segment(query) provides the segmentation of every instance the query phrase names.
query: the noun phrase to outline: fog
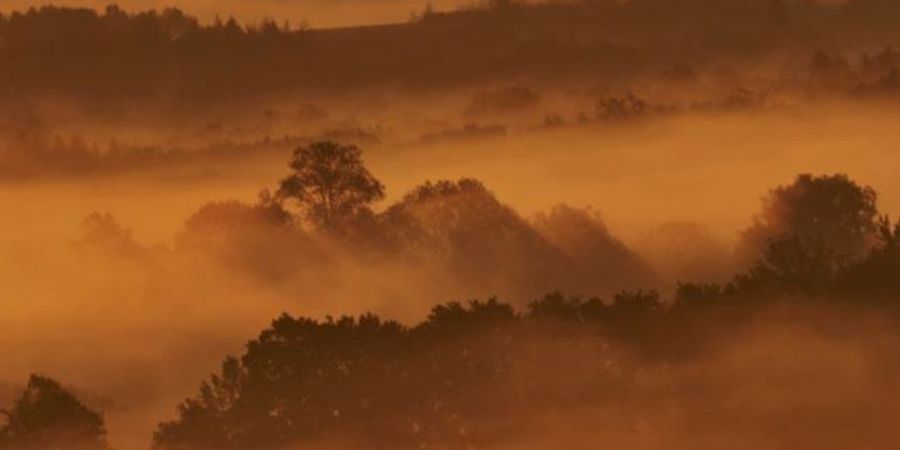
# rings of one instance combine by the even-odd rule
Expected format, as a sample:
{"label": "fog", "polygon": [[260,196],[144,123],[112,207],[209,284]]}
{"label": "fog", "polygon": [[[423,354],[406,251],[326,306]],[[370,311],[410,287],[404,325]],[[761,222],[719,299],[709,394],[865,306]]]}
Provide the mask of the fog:
{"label": "fog", "polygon": [[[259,189],[269,187],[285,173],[284,152],[246,163],[239,158],[217,165],[215,172],[198,178],[179,174],[183,168],[5,184],[2,188],[4,243],[2,336],[6,350],[1,379],[22,380],[30,372],[50,373],[80,388],[116,399],[107,412],[112,442],[119,448],[141,448],[153,427],[225,354],[239,352],[244,341],[282,311],[315,317],[372,312],[410,322],[420,321],[434,302],[495,296],[522,304],[556,288],[587,295],[606,294],[595,286],[549,285],[525,293],[504,282],[502,271],[486,284],[472,286],[437,268],[386,261],[373,267],[324,247],[325,256],[261,254],[248,247],[250,261],[284,258],[297,266],[275,282],[244,264],[230,264],[225,256],[172,249],[188,218],[208,201],[236,199],[252,203]],[[874,107],[837,105],[827,108],[667,118],[598,128],[590,126],[425,145],[375,145],[365,151],[365,160],[387,187],[387,205],[424,180],[477,178],[525,218],[559,203],[593,207],[614,235],[633,248],[664,280],[647,286],[670,290],[675,281],[722,280],[734,274],[728,267],[737,233],[750,222],[764,193],[800,172],[845,172],[877,188],[882,209],[889,210],[900,201],[893,125],[897,112]],[[756,373],[766,391],[768,378],[783,375],[729,365],[758,364],[759,353],[794,346],[841,346],[854,353],[853,343],[832,343],[819,336],[797,338],[789,328],[772,337],[761,331],[741,346],[762,346],[739,362],[736,355],[710,357],[713,371]],[[84,217],[94,211],[110,212],[131,234],[137,254],[82,242]],[[626,424],[656,430],[673,428],[676,437],[688,439],[679,423],[700,418],[666,416],[701,412],[677,412],[684,407],[674,398],[670,409],[632,412],[653,425]],[[843,366],[846,357],[827,348],[816,353],[835,360],[812,360],[809,367],[784,354],[786,368],[765,368],[788,371],[786,383],[798,383],[821,364]],[[670,222],[696,223],[705,246],[671,231],[664,231]],[[843,367],[834,379],[821,379],[823,393],[842,381],[840,377],[868,377],[863,368]],[[695,368],[679,368],[677,374],[663,375],[672,396]],[[634,439],[658,442],[662,437],[628,433],[608,436],[630,449]],[[570,421],[588,418],[547,418],[546,427],[571,427]],[[780,394],[775,390],[758,395],[742,394],[755,401]],[[630,286],[612,284],[613,291]],[[811,397],[819,392],[808,385]]]}
{"label": "fog", "polygon": [[[250,442],[262,448],[576,448],[587,443],[624,449],[885,449],[897,447],[892,432],[900,411],[884,400],[900,392],[891,230],[867,228],[865,257],[827,267],[827,283],[794,288],[776,253],[777,236],[749,260],[737,250],[778,186],[800,186],[799,174],[825,177],[839,173],[877,193],[877,213],[894,217],[900,209],[900,143],[896,77],[900,57],[881,39],[870,57],[853,52],[865,44],[827,45],[798,31],[781,41],[737,44],[727,63],[711,62],[722,49],[699,38],[680,52],[684,66],[665,59],[661,38],[622,34],[600,63],[534,65],[553,60],[549,51],[510,31],[516,46],[478,49],[466,70],[444,74],[440,37],[418,53],[404,33],[446,33],[445,24],[499,13],[512,31],[532,13],[499,3],[489,10],[417,18],[388,32],[359,29],[320,35],[286,34],[264,45],[299,48],[312,61],[309,78],[248,87],[229,71],[243,64],[225,58],[214,75],[195,68],[133,86],[110,77],[109,90],[91,87],[107,74],[150,74],[146,61],[116,70],[75,64],[74,72],[34,80],[22,71],[0,97],[0,318],[0,417],[5,419],[32,373],[56,378],[86,406],[103,414],[112,449],[233,449]],[[317,28],[404,22],[425,4],[406,1],[209,1],[195,2],[122,1],[123,10],[180,6],[207,24],[233,14],[246,24],[269,18]],[[346,224],[314,219],[311,196],[285,189],[302,153],[325,141],[361,153],[360,166],[379,183]],[[284,404],[322,401],[325,420],[300,406],[311,428],[297,440],[291,419],[268,430],[282,406],[257,407],[269,390]],[[227,355],[243,356],[240,372],[261,385],[241,384],[245,403],[231,399]],[[305,355],[311,363],[288,361],[276,377],[261,369],[267,349],[278,355]],[[242,40],[270,39],[255,31],[223,38],[210,48],[231,56]],[[369,337],[371,323],[334,321],[368,313],[398,324]],[[0,59],[42,39],[4,40],[11,27],[0,27]],[[295,341],[281,314],[318,321]],[[225,431],[201,436],[192,420],[203,416]],[[637,17],[660,6],[648,1],[622,10]],[[523,58],[508,72],[490,65],[510,55]],[[13,0],[0,10],[26,9],[35,2]],[[431,2],[436,11],[454,11],[456,2]],[[502,301],[481,311],[468,300]],[[398,404],[378,396],[397,387]],[[498,31],[486,17],[486,43]],[[350,47],[346,62],[327,56]],[[193,417],[186,398],[200,399]],[[97,77],[79,83],[79,69]],[[65,63],[64,51],[45,58]],[[204,50],[185,46],[179,57]],[[207,379],[215,392],[196,390]],[[416,81],[419,69],[435,76]],[[170,34],[159,42],[183,42]]]}
{"label": "fog", "polygon": [[[888,105],[830,104],[771,111],[722,114],[697,114],[617,124],[588,125],[541,131],[511,131],[505,135],[421,144],[398,141],[390,136],[383,142],[363,144],[366,162],[387,187],[387,198],[376,207],[383,207],[423,181],[471,177],[482,181],[504,201],[526,217],[561,202],[598,209],[617,235],[632,236],[665,222],[702,222],[727,240],[748,222],[766,191],[800,173],[846,173],[876,188],[886,209],[900,202],[900,193],[892,175],[898,163],[894,154],[898,144],[891,131],[900,110]],[[10,229],[37,233],[36,225],[59,237],[72,236],[84,215],[94,210],[112,212],[135,232],[141,243],[166,243],[181,227],[188,216],[209,200],[253,200],[260,189],[272,186],[284,175],[291,148],[284,147],[244,156],[211,157],[179,166],[105,174],[3,184],[4,203],[25,227],[9,223]],[[402,121],[385,122],[392,131],[402,127]],[[26,194],[35,199],[21,201]]]}

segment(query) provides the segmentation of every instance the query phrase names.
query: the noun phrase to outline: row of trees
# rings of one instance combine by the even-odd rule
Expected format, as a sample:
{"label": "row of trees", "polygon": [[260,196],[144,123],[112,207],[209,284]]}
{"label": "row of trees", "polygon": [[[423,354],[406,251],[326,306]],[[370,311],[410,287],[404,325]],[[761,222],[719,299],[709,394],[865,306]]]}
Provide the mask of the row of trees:
{"label": "row of trees", "polygon": [[900,51],[890,45],[875,53],[864,52],[857,61],[851,61],[843,54],[820,51],[813,55],[809,64],[809,88],[819,92],[841,92],[858,95],[868,95],[897,94],[900,90]]}
{"label": "row of trees", "polygon": [[[199,394],[180,405],[178,419],[161,424],[153,440],[157,449],[208,449],[277,448],[288,443],[341,442],[348,445],[358,438],[367,445],[398,448],[490,446],[504,430],[525,428],[540,415],[581,404],[600,404],[621,400],[622,371],[639,370],[632,357],[650,364],[671,363],[693,358],[773,305],[796,305],[855,310],[874,308],[900,321],[900,226],[877,212],[876,193],[843,175],[823,176],[800,175],[792,184],[771,190],[756,221],[745,231],[741,248],[754,263],[727,284],[682,284],[674,298],[668,302],[652,291],[623,292],[608,301],[551,294],[520,311],[497,301],[443,304],[434,308],[425,322],[409,327],[371,315],[319,321],[283,315],[250,344],[242,358],[227,358],[219,373],[203,384]],[[369,202],[382,196],[382,188],[357,160],[358,150],[329,144],[300,149],[278,198],[294,200],[311,226],[327,228],[352,222],[337,218],[372,218]],[[473,188],[472,182],[427,184],[407,197],[423,200],[452,190]],[[573,362],[562,354],[577,348],[577,364],[565,378],[522,367]],[[331,151],[342,156],[327,159],[335,164],[309,163],[312,154],[322,158]],[[318,167],[316,176],[303,176],[310,167]],[[326,173],[342,166],[348,174]]]}
{"label": "row of trees", "polygon": [[[6,69],[0,73],[0,93],[9,98],[52,92],[85,97],[100,101],[147,100],[195,101],[197,105],[288,90],[320,91],[329,88],[401,84],[434,86],[480,80],[511,73],[542,79],[576,75],[588,80],[600,78],[611,80],[649,69],[654,74],[671,65],[696,65],[720,54],[752,56],[797,35],[827,46],[852,24],[851,17],[822,2],[682,0],[682,6],[653,0],[611,1],[575,3],[556,3],[517,8],[501,7],[474,11],[433,14],[420,23],[346,30],[297,30],[269,20],[255,26],[243,26],[233,19],[205,24],[177,9],[128,13],[113,5],[101,13],[91,9],[44,7],[0,16],[0,61]],[[853,17],[876,19],[899,17],[897,8],[877,9],[878,0],[855,0]]]}
{"label": "row of trees", "polygon": [[[212,249],[221,258],[273,280],[289,276],[312,262],[348,257],[361,257],[364,264],[407,261],[410,269],[425,265],[452,277],[460,292],[496,292],[520,301],[560,287],[573,291],[609,295],[623,289],[656,288],[662,278],[640,255],[615,238],[592,210],[560,205],[530,219],[521,217],[476,180],[426,182],[379,212],[373,206],[385,196],[384,186],[363,164],[359,148],[328,142],[318,142],[298,149],[290,163],[291,171],[274,192],[264,191],[256,205],[226,202],[208,204],[189,219],[178,241],[182,248]],[[823,176],[800,175],[792,184],[770,191],[756,220],[743,232],[734,255],[713,255],[719,262],[704,259],[709,264],[747,268],[778,246],[780,258],[792,249],[799,253],[791,258],[814,257],[831,273],[866,256],[883,237],[887,219],[878,212],[876,192],[841,175]],[[681,246],[664,252],[682,252],[684,261],[702,250]],[[280,248],[293,257],[258,258]],[[701,276],[700,281],[722,280],[727,271],[724,267],[718,277]],[[320,246],[323,240],[347,251],[339,252]],[[666,275],[679,277],[678,273],[699,273],[696,267]],[[689,242],[697,242],[697,233],[687,229]],[[653,250],[644,249],[643,254],[653,257]],[[793,260],[782,264],[801,264]]]}
{"label": "row of trees", "polygon": [[[781,241],[794,240],[822,247],[821,251],[832,259],[831,266],[839,267],[866,256],[882,235],[878,235],[889,221],[877,210],[877,194],[871,187],[861,186],[844,175],[815,176],[804,174],[798,176],[791,185],[775,188],[765,198],[762,209],[750,227],[743,232],[740,251],[752,262]],[[280,220],[304,224],[309,228],[339,236],[351,236],[360,232],[357,228],[368,228],[376,218],[371,205],[384,198],[384,186],[365,168],[359,147],[324,141],[297,148],[289,165],[291,172],[281,183],[274,195],[264,190],[259,205]],[[446,181],[425,184],[408,193],[400,203],[392,206],[378,218],[389,221],[403,215],[413,205],[462,193],[485,193],[485,187],[476,180],[464,179],[457,183]],[[437,210],[416,213],[443,222]],[[394,230],[396,234],[410,235],[411,230]]]}
{"label": "row of trees", "polygon": [[[589,405],[616,405],[624,415],[640,394],[639,373],[648,364],[668,364],[695,358],[770,306],[795,304],[855,311],[872,307],[896,321],[900,320],[900,226],[880,219],[869,254],[852,259],[834,257],[842,247],[804,238],[810,236],[801,226],[783,233],[753,267],[724,286],[683,284],[671,303],[652,292],[621,293],[608,301],[550,294],[520,311],[494,300],[437,305],[425,321],[411,327],[370,315],[320,321],[283,315],[249,344],[242,358],[227,357],[219,372],[203,383],[199,393],[179,406],[177,419],[160,424],[153,441],[155,448],[184,450],[275,449],[290,444],[336,443],[345,447],[435,448],[488,447],[503,439],[509,429],[523,430],[544,414]],[[46,377],[32,376],[23,395],[7,410],[0,431],[0,450],[106,450],[103,416],[82,405],[70,392]],[[809,178],[811,182],[827,183],[830,178]]]}
{"label": "row of trees", "polygon": [[[607,293],[654,283],[656,275],[640,257],[613,236],[594,211],[562,205],[531,219],[525,218],[501,201],[477,179],[427,181],[380,210],[374,207],[386,195],[384,186],[364,165],[359,147],[328,142],[317,142],[299,148],[289,163],[290,171],[274,191],[263,191],[257,204],[250,205],[232,201],[211,203],[189,218],[177,242],[178,249],[212,252],[218,259],[277,283],[325,267],[334,260],[363,267],[383,264],[423,276],[440,286],[454,285],[457,292],[489,292],[522,299],[564,285],[580,291]],[[275,251],[277,257],[260,258]]]}
{"label": "row of trees", "polygon": [[[177,419],[160,424],[152,443],[160,450],[274,449],[299,443],[398,448],[492,446],[509,429],[526,429],[544,413],[589,405],[627,405],[639,402],[636,381],[644,367],[692,360],[771,306],[808,305],[857,311],[871,307],[900,321],[900,227],[878,213],[875,192],[842,175],[822,176],[801,175],[791,184],[774,189],[742,241],[753,264],[727,284],[683,284],[670,301],[651,291],[626,291],[605,299],[550,294],[519,309],[496,300],[438,304],[424,322],[410,327],[372,315],[321,320],[283,315],[248,345],[244,356],[226,358],[219,372],[202,384],[199,393],[179,406]],[[298,149],[278,190],[250,208],[272,229],[300,239],[315,234],[353,245],[358,234],[378,229],[379,223],[392,222],[395,236],[417,235],[422,220],[445,223],[460,219],[461,204],[476,210],[499,210],[496,202],[476,180],[426,183],[380,214],[371,206],[384,196],[384,186],[365,168],[358,148],[323,141]],[[51,379],[34,375],[0,427],[0,450],[106,449],[103,419]],[[196,215],[188,225],[209,231],[243,219],[247,205],[217,206],[217,213]],[[488,215],[470,223],[501,233],[480,241],[452,241],[450,246],[481,245],[509,233]],[[116,227],[107,216],[96,216],[94,239],[106,239]],[[539,219],[547,229],[578,223],[567,220],[557,226],[552,213]],[[587,260],[599,276],[610,271],[603,260]],[[556,244],[573,251],[585,248],[563,239]],[[462,194],[464,199],[447,210],[446,201]],[[127,240],[116,244],[135,252]],[[238,227],[230,232],[249,233],[248,228]]]}
{"label": "row of trees", "polygon": [[[205,449],[280,448],[284,445],[325,442],[396,448],[425,448],[491,447],[508,429],[522,430],[547,413],[588,405],[631,404],[639,367],[694,358],[774,304],[802,304],[858,311],[861,303],[843,303],[847,299],[866,299],[897,321],[900,265],[899,228],[893,227],[869,257],[820,278],[824,273],[784,262],[794,257],[799,244],[784,253],[783,245],[774,245],[758,266],[727,285],[683,285],[673,302],[665,303],[654,293],[622,293],[610,302],[551,295],[533,303],[522,313],[495,300],[436,306],[426,321],[411,328],[373,316],[322,321],[282,316],[250,344],[242,358],[228,358],[219,373],[203,384],[199,394],[180,405],[178,419],[161,424],[153,440],[157,449]],[[554,365],[566,375],[552,375],[546,366]],[[825,263],[812,259],[812,268]]]}
{"label": "row of trees", "polygon": [[[520,309],[496,300],[440,304],[421,324],[407,326],[372,315],[319,320],[283,315],[248,345],[244,356],[226,358],[220,371],[203,384],[198,394],[180,405],[177,419],[160,424],[153,442],[158,449],[273,449],[296,443],[331,443],[399,448],[490,446],[505,429],[525,429],[541,414],[573,407],[627,402],[641,366],[691,360],[769,307],[795,304],[854,310],[874,308],[900,321],[900,227],[878,212],[876,192],[842,175],[819,176],[801,175],[788,185],[772,190],[741,242],[750,267],[725,284],[682,284],[670,302],[653,291],[627,290],[605,300],[551,294]],[[384,196],[384,186],[365,168],[359,148],[323,141],[299,148],[289,164],[291,170],[274,193],[265,193],[257,205],[214,204],[187,223],[205,236],[214,236],[225,226],[234,234],[258,232],[238,225],[249,211],[268,234],[274,232],[299,241],[319,235],[346,245],[360,245],[360,236],[375,232],[378,241],[436,240],[453,249],[491,245],[514,234],[539,246],[548,241],[569,254],[598,254],[570,236],[595,233],[596,222],[572,220],[577,211],[560,209],[535,220],[542,230],[576,230],[540,239],[475,180],[426,183],[380,213],[372,205]],[[0,449],[103,449],[106,445],[102,419],[54,381],[36,375],[10,411],[0,431]],[[96,216],[91,240],[122,234],[108,216]],[[616,270],[605,259],[579,259],[597,277]],[[465,276],[475,277],[486,269],[471,260],[462,261],[478,268]],[[113,243],[133,253],[137,251],[127,239]],[[460,220],[468,211],[479,211],[475,221]],[[566,376],[554,375],[542,367],[557,366]],[[553,269],[536,265],[533,277]],[[584,287],[564,283],[563,288],[584,292]],[[533,256],[514,253],[511,262]]]}

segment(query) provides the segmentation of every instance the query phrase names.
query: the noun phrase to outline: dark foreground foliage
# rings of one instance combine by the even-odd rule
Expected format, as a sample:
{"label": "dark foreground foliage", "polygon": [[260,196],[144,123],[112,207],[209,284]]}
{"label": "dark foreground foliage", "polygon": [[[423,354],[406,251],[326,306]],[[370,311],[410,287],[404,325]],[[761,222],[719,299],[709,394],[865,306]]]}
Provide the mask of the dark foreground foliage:
{"label": "dark foreground foliage", "polygon": [[102,416],[86,407],[72,394],[55,381],[49,378],[37,375],[32,375],[25,390],[10,410],[0,412],[5,415],[6,422],[0,429],[0,450],[103,450],[107,449],[104,421]]}
{"label": "dark foreground foliage", "polygon": [[450,303],[436,307],[425,321],[411,328],[370,315],[320,321],[283,315],[249,345],[242,358],[227,358],[218,374],[203,384],[200,393],[180,406],[178,419],[160,425],[153,441],[157,449],[217,449],[276,448],[295,443],[362,443],[371,448],[486,448],[511,431],[525,429],[545,415],[584,406],[613,405],[620,409],[637,402],[641,367],[658,366],[690,361],[773,306],[795,310],[878,311],[895,321],[900,290],[900,227],[883,218],[879,242],[867,257],[836,267],[819,246],[788,236],[774,241],[758,264],[726,285],[682,285],[672,302],[664,302],[653,292],[622,293],[609,301],[549,295],[520,312],[496,300]]}

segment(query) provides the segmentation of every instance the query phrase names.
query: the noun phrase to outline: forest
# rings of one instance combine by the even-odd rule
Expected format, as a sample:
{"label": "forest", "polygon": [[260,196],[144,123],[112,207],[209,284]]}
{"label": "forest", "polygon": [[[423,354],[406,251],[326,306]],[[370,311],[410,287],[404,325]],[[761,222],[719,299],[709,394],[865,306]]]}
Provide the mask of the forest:
{"label": "forest", "polygon": [[[426,8],[405,24],[329,29],[314,29],[269,19],[256,23],[241,23],[233,17],[205,23],[176,8],[129,13],[112,4],[103,11],[46,6],[0,15],[0,62],[6,68],[0,76],[1,96],[8,101],[23,101],[35,96],[74,97],[100,108],[115,111],[130,103],[173,103],[182,107],[205,109],[262,95],[301,92],[341,91],[391,87],[427,91],[500,79],[513,79],[543,83],[601,80],[612,82],[667,73],[678,78],[694,72],[731,70],[752,74],[754,65],[772,63],[785,77],[796,76],[814,53],[877,52],[895,42],[900,7],[887,0],[855,0],[845,3],[791,0],[629,0],[596,0],[580,2],[523,3],[498,1],[452,11],[436,11]],[[864,66],[863,84],[874,75],[876,84],[897,67],[891,54]]]}
{"label": "forest", "polygon": [[[738,247],[748,266],[724,283],[681,281],[670,297],[651,289],[622,290],[602,299],[554,291],[517,305],[495,298],[437,304],[420,323],[410,325],[369,313],[320,319],[282,314],[248,344],[240,357],[229,356],[195,394],[178,406],[177,419],[161,422],[153,435],[153,449],[336,448],[486,448],[527,446],[526,442],[567,436],[547,419],[582,422],[599,437],[617,433],[629,420],[641,421],[655,409],[647,403],[662,402],[689,409],[681,420],[714,422],[691,424],[691,432],[674,438],[675,447],[712,448],[724,444],[706,428],[736,426],[742,432],[765,433],[772,419],[747,413],[748,429],[715,416],[734,413],[728,403],[734,380],[722,379],[710,386],[694,386],[702,404],[670,397],[690,383],[680,371],[744,343],[739,337],[761,325],[803,324],[815,336],[841,335],[855,341],[868,325],[895,336],[900,318],[900,227],[877,209],[877,192],[842,175],[798,175],[792,183],[770,190],[755,221],[743,231]],[[220,257],[276,280],[295,265],[267,267],[263,261],[272,251],[296,254],[324,251],[323,241],[333,246],[327,258],[360,258],[373,265],[388,259],[409,259],[416,265],[440,263],[459,279],[474,283],[482,272],[503,273],[520,292],[537,292],[534,280],[583,292],[599,291],[605,279],[653,286],[651,269],[588,212],[562,205],[529,221],[518,216],[475,179],[426,182],[378,214],[369,205],[383,197],[384,186],[365,167],[359,147],[324,141],[297,148],[275,192],[263,191],[256,203],[210,202],[187,220],[179,251],[198,246],[217,246]],[[13,400],[0,433],[0,449],[108,449],[102,415],[83,405],[57,381],[33,374],[24,393]],[[764,449],[789,444],[802,448],[844,448],[857,442],[859,429],[878,435],[889,430],[890,407],[883,420],[865,416],[843,416],[843,397],[808,412],[810,424],[841,415],[827,444],[814,438],[817,427],[802,427],[793,434],[762,439]],[[110,214],[88,216],[83,243],[132,258],[161,258],[135,243]],[[896,391],[897,347],[883,342],[866,363],[879,375],[878,390]]]}
{"label": "forest", "polygon": [[0,450],[337,450],[364,449],[893,450],[900,409],[890,400],[900,394],[900,97],[900,3],[889,0],[600,0],[376,1],[125,0],[105,7],[92,0],[12,1],[0,5],[0,438]]}

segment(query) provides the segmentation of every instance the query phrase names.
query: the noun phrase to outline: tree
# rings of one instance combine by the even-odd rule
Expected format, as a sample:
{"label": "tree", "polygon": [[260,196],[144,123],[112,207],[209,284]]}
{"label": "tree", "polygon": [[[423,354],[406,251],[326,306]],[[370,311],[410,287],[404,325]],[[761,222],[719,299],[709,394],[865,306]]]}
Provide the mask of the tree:
{"label": "tree", "polygon": [[635,289],[643,285],[651,284],[656,281],[655,274],[641,258],[611,233],[601,219],[599,213],[588,208],[582,209],[561,204],[551,208],[548,212],[537,214],[532,222],[535,229],[548,241],[565,255],[570,262],[563,273],[564,286],[583,292],[597,292],[602,280],[614,280],[616,290],[626,287]]}
{"label": "tree", "polygon": [[[213,375],[209,381],[205,381],[201,384],[200,393],[195,397],[187,399],[178,408],[180,420],[160,423],[153,437],[153,448],[190,448],[196,450],[223,450],[234,447],[231,441],[238,435],[235,430],[239,428],[233,421],[226,417],[237,401],[244,374],[244,370],[239,360],[228,356],[222,364],[220,374]],[[169,446],[171,442],[177,442],[179,445]]]}
{"label": "tree", "polygon": [[52,379],[37,375],[32,375],[25,391],[17,401],[11,410],[2,412],[7,418],[6,423],[0,430],[0,450],[108,450],[103,416],[89,409],[79,402],[76,397]]}
{"label": "tree", "polygon": [[612,97],[599,99],[595,106],[596,115],[603,120],[622,120],[630,118],[643,116],[652,112],[653,108],[648,102],[629,92],[625,97]]}
{"label": "tree", "polygon": [[797,245],[812,244],[823,247],[815,252],[833,258],[830,264],[840,265],[864,257],[877,239],[878,222],[877,195],[872,188],[858,185],[845,175],[830,175],[815,177],[806,173],[797,177],[792,185],[780,187],[772,191],[764,201],[761,213],[756,217],[753,225],[743,232],[741,246],[745,256],[756,258],[766,255],[773,243],[791,240]]}
{"label": "tree", "polygon": [[384,187],[364,166],[359,148],[353,145],[342,145],[328,141],[320,141],[296,149],[289,165],[293,172],[281,182],[277,195],[280,199],[292,199],[296,201],[307,221],[317,228],[334,231],[360,218],[371,215],[370,204],[384,197]]}
{"label": "tree", "polygon": [[843,273],[839,274],[838,283],[840,291],[854,298],[863,298],[872,301],[887,300],[889,304],[897,305],[896,300],[900,294],[900,279],[897,275],[900,271],[900,222],[893,223],[886,215],[879,219],[879,242],[867,258],[847,268]]}
{"label": "tree", "polygon": [[147,250],[134,240],[131,230],[125,227],[110,213],[93,212],[84,219],[82,227],[82,239],[77,243],[84,247],[109,252],[116,255],[136,257],[144,255]]}
{"label": "tree", "polygon": [[434,265],[466,289],[495,291],[501,287],[512,291],[500,293],[518,296],[548,289],[546,280],[555,278],[550,273],[563,265],[563,256],[524,219],[511,208],[503,203],[479,181],[472,179],[461,179],[457,181],[428,182],[415,188],[378,217],[381,234],[380,240],[392,251],[421,265]]}
{"label": "tree", "polygon": [[323,257],[307,234],[292,225],[292,216],[282,209],[280,204],[272,199],[265,190],[256,204],[248,204],[233,200],[207,203],[186,220],[183,231],[176,236],[175,243],[179,250],[197,251],[212,256],[217,260],[263,279],[267,282],[276,282],[298,274],[297,268],[303,266],[305,261],[316,260],[321,263]]}
{"label": "tree", "polygon": [[824,240],[809,238],[805,239],[796,235],[791,235],[771,241],[762,258],[747,272],[736,276],[735,283],[744,292],[763,291],[792,294],[821,294],[833,289],[834,278],[844,266],[846,260],[835,255]]}

